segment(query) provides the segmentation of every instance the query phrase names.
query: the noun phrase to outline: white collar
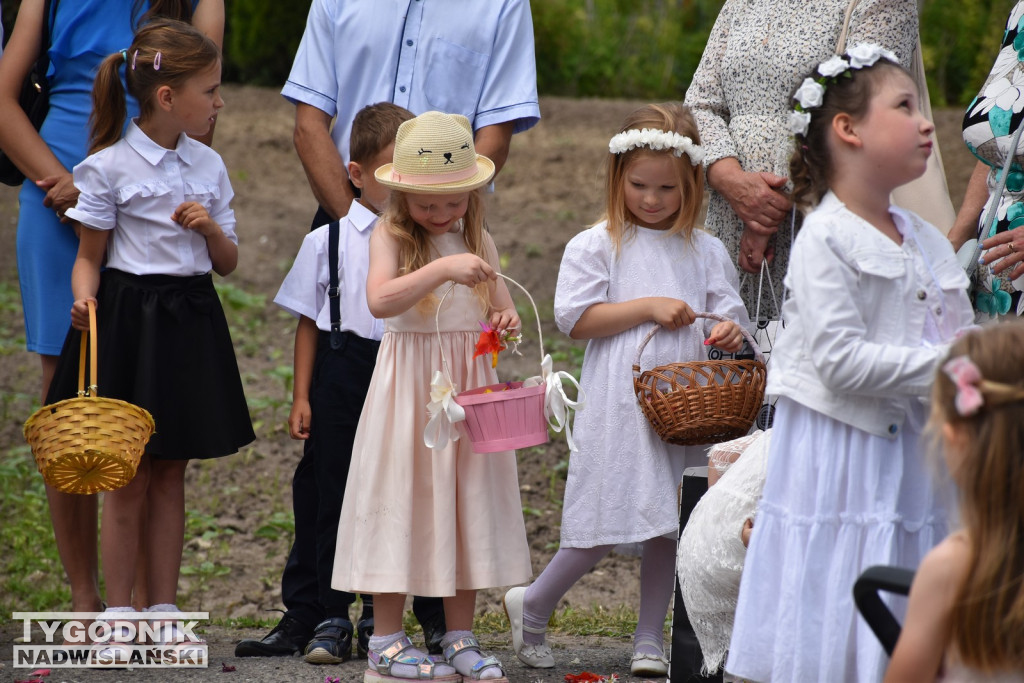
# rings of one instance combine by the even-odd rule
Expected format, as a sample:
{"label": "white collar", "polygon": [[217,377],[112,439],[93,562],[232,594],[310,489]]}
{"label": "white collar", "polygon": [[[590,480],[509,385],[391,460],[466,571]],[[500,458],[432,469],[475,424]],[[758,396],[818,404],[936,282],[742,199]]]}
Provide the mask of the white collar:
{"label": "white collar", "polygon": [[171,150],[160,146],[147,135],[137,124],[137,119],[132,119],[129,124],[124,137],[125,141],[141,156],[149,163],[154,166],[158,165],[166,153],[175,153],[183,163],[191,165],[192,161],[187,137],[184,133],[180,133],[175,149]]}
{"label": "white collar", "polygon": [[378,217],[376,213],[362,205],[358,199],[354,199],[350,206],[349,212],[346,218],[350,222],[362,233],[373,227],[373,226]]}

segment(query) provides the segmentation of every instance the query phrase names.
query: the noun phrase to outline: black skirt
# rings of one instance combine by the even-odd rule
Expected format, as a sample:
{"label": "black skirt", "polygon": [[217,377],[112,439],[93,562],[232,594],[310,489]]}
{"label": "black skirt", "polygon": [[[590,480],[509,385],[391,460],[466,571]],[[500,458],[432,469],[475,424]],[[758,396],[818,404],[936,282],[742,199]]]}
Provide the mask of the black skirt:
{"label": "black skirt", "polygon": [[[161,275],[135,275],[111,269],[102,272],[97,298],[98,360],[98,395],[123,400],[145,408],[152,414],[157,428],[144,452],[154,458],[173,460],[213,458],[231,454],[255,439],[228,327],[210,274],[188,277]],[[46,403],[72,397],[77,394],[80,332],[71,328],[66,338]]]}

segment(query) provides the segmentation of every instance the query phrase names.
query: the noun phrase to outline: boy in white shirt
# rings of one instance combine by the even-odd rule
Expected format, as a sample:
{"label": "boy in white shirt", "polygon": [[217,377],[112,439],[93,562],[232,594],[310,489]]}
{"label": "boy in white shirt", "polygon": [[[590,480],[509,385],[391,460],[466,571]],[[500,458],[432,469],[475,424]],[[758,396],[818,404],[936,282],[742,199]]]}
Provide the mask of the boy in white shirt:
{"label": "boy in white shirt", "polygon": [[362,196],[351,204],[348,215],[339,220],[333,264],[329,223],[307,234],[274,302],[298,318],[294,349],[293,405],[288,419],[291,438],[304,440],[304,452],[293,479],[293,506],[295,514],[295,538],[282,579],[282,597],[287,610],[278,625],[262,640],[244,640],[236,646],[236,656],[276,656],[302,651],[308,663],[339,663],[351,657],[352,636],[357,631],[359,654],[365,657],[365,647],[372,630],[372,602],[363,595],[363,613],[355,630],[347,612],[357,596],[330,588],[339,520],[354,435],[374,367],[384,323],[370,315],[365,295],[371,232],[391,190],[375,181],[374,170],[392,161],[395,135],[400,124],[414,116],[406,108],[384,102],[362,108],[353,121],[348,176]]}

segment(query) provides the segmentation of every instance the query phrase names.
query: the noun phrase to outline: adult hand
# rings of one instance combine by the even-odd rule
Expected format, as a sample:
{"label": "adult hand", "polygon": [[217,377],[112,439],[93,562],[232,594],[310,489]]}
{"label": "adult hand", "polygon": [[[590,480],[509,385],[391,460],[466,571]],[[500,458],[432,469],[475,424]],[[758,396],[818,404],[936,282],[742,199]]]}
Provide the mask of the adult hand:
{"label": "adult hand", "polygon": [[724,196],[737,216],[743,221],[746,227],[762,235],[769,236],[776,232],[780,223],[786,216],[792,207],[792,202],[782,191],[789,178],[766,172],[750,172],[744,171],[734,156],[718,160],[708,168],[708,181],[712,188]]}
{"label": "adult hand", "polygon": [[752,273],[759,273],[761,268],[762,260],[770,264],[774,257],[775,248],[770,236],[765,236],[746,227],[741,235],[740,244],[740,250],[738,258],[738,264],[744,271]]}
{"label": "adult hand", "polygon": [[981,242],[983,253],[981,259],[983,264],[990,265],[993,274],[998,275],[1006,272],[1012,281],[1024,274],[1024,227],[1018,227],[1011,230],[999,233]]}
{"label": "adult hand", "polygon": [[60,174],[44,177],[35,184],[46,192],[43,202],[45,207],[52,208],[63,223],[67,223],[71,220],[64,217],[64,213],[70,208],[74,207],[77,203],[79,191],[73,184],[73,176],[69,171]]}

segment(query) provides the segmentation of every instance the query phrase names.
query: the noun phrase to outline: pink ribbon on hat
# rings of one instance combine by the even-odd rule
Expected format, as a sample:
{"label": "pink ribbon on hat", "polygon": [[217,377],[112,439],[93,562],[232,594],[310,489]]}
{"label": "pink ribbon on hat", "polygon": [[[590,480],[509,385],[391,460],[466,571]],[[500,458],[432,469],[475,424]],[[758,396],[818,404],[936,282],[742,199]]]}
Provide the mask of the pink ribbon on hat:
{"label": "pink ribbon on hat", "polygon": [[414,185],[435,185],[460,181],[473,177],[478,171],[478,165],[476,163],[465,169],[443,173],[419,174],[400,173],[393,167],[391,173],[391,181]]}
{"label": "pink ribbon on hat", "polygon": [[959,414],[964,417],[976,414],[985,402],[978,386],[983,379],[980,370],[970,358],[962,355],[954,358],[945,363],[942,369],[956,387],[955,406]]}

